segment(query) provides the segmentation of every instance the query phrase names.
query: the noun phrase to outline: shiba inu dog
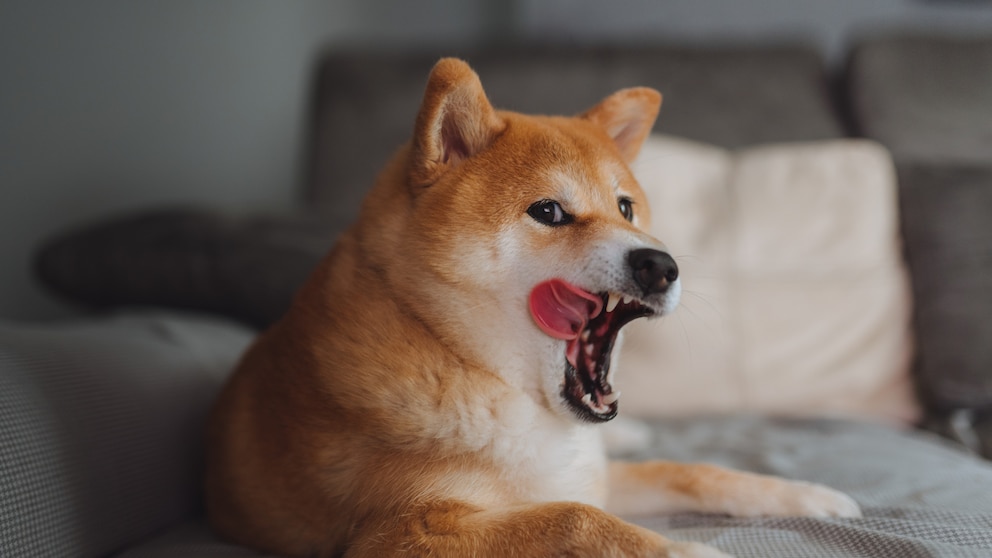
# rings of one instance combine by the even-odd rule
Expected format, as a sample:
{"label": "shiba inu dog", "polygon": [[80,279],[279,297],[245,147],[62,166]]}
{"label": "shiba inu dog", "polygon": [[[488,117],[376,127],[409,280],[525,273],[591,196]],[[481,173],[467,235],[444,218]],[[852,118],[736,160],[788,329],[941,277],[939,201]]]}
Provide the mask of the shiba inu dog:
{"label": "shiba inu dog", "polygon": [[411,141],[389,162],[363,206],[359,220],[344,234],[299,293],[288,313],[253,343],[227,384],[212,413],[208,433],[207,509],[212,526],[229,539],[274,553],[302,556],[713,557],[726,555],[710,546],[674,541],[620,519],[617,515],[693,511],[742,515],[857,516],[854,500],[828,488],[699,464],[607,462],[597,426],[615,417],[620,402],[610,364],[621,326],[636,318],[665,315],[674,309],[681,293],[677,267],[661,243],[644,232],[649,219],[645,196],[628,168],[654,123],[662,97],[646,87],[621,90],[576,118],[533,116],[493,110],[476,75],[462,60],[442,59],[430,75]]}

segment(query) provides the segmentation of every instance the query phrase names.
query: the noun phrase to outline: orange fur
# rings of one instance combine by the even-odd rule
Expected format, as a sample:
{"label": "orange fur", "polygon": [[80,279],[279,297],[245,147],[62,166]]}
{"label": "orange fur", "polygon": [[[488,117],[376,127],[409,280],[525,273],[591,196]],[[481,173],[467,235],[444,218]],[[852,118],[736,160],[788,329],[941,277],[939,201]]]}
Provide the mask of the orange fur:
{"label": "orange fur", "polygon": [[[387,165],[365,202],[359,220],[340,239],[297,296],[289,312],[252,344],[215,404],[208,431],[207,508],[212,526],[227,538],[267,551],[298,556],[724,556],[708,546],[675,542],[623,521],[600,508],[642,512],[681,510],[790,513],[801,499],[811,513],[851,513],[846,500],[823,489],[709,467],[668,464],[606,464],[595,429],[562,411],[553,374],[563,361],[561,342],[542,335],[527,316],[526,293],[538,281],[557,276],[588,282],[586,257],[614,244],[661,246],[643,231],[648,221],[646,199],[626,165],[635,155],[656,117],[661,95],[645,88],[620,91],[578,118],[526,116],[492,109],[474,72],[460,60],[444,59],[432,71],[412,139]],[[535,224],[526,214],[530,204],[543,199],[559,199],[576,218],[567,228]],[[618,194],[633,200],[636,217],[629,223],[616,208]]]}

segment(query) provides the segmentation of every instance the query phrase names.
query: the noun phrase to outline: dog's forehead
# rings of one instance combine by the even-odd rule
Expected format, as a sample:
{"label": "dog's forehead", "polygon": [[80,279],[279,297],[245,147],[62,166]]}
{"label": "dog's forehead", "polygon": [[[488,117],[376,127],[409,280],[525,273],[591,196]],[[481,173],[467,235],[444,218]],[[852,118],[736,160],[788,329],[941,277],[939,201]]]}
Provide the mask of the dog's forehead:
{"label": "dog's forehead", "polygon": [[639,189],[629,170],[606,135],[589,123],[565,118],[542,118],[538,117],[522,126],[515,126],[519,132],[523,128],[528,132],[524,141],[518,144],[526,144],[528,168],[519,170],[525,175],[530,175],[528,182],[540,190],[540,196],[551,198],[568,205],[576,212],[590,211],[598,207],[614,207],[619,196],[639,197]]}
{"label": "dog's forehead", "polygon": [[624,170],[621,165],[607,161],[601,161],[591,165],[587,162],[580,164],[568,164],[548,169],[546,173],[546,182],[551,189],[557,193],[556,199],[565,204],[574,212],[588,212],[604,205],[611,207],[616,204],[616,199],[622,195],[629,195],[623,185]]}

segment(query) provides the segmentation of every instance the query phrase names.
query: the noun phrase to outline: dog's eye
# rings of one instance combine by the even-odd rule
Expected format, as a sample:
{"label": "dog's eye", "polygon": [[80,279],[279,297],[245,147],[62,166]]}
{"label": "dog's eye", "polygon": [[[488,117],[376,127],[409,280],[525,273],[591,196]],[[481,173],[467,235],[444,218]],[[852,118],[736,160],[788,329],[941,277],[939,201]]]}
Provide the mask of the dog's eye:
{"label": "dog's eye", "polygon": [[633,218],[633,201],[627,198],[620,198],[618,201],[618,206],[621,213],[626,220],[632,222]]}
{"label": "dog's eye", "polygon": [[528,214],[537,221],[550,226],[559,226],[567,224],[572,221],[572,217],[564,211],[558,202],[551,200],[542,200],[531,205],[527,211]]}

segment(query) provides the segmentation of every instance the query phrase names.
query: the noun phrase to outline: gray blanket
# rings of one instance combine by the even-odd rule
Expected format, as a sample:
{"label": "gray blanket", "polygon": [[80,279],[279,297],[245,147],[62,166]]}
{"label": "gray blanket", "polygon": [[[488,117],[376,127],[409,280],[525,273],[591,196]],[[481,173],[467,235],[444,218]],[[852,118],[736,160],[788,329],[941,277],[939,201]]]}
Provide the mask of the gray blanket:
{"label": "gray blanket", "polygon": [[[992,466],[939,439],[916,432],[901,432],[890,428],[843,420],[790,420],[749,417],[714,417],[652,424],[654,443],[649,450],[621,457],[636,459],[656,457],[685,461],[704,461],[747,470],[824,483],[849,493],[862,505],[865,517],[857,519],[737,519],[724,516],[691,514],[627,519],[677,539],[707,542],[741,558],[932,557],[992,557]],[[257,554],[218,542],[202,523],[187,523],[125,554],[126,558],[191,557],[245,557]]]}
{"label": "gray blanket", "polygon": [[746,470],[823,483],[852,495],[863,508],[863,519],[736,519],[723,516],[695,515],[629,518],[635,522],[676,539],[706,542],[742,558],[897,557],[992,557],[992,466],[935,437],[915,432],[900,432],[890,428],[849,421],[815,420],[776,420],[751,417],[717,417],[699,420],[672,421],[654,425],[655,442],[650,450],[626,457],[639,458],[661,457],[687,461],[706,461]]}

